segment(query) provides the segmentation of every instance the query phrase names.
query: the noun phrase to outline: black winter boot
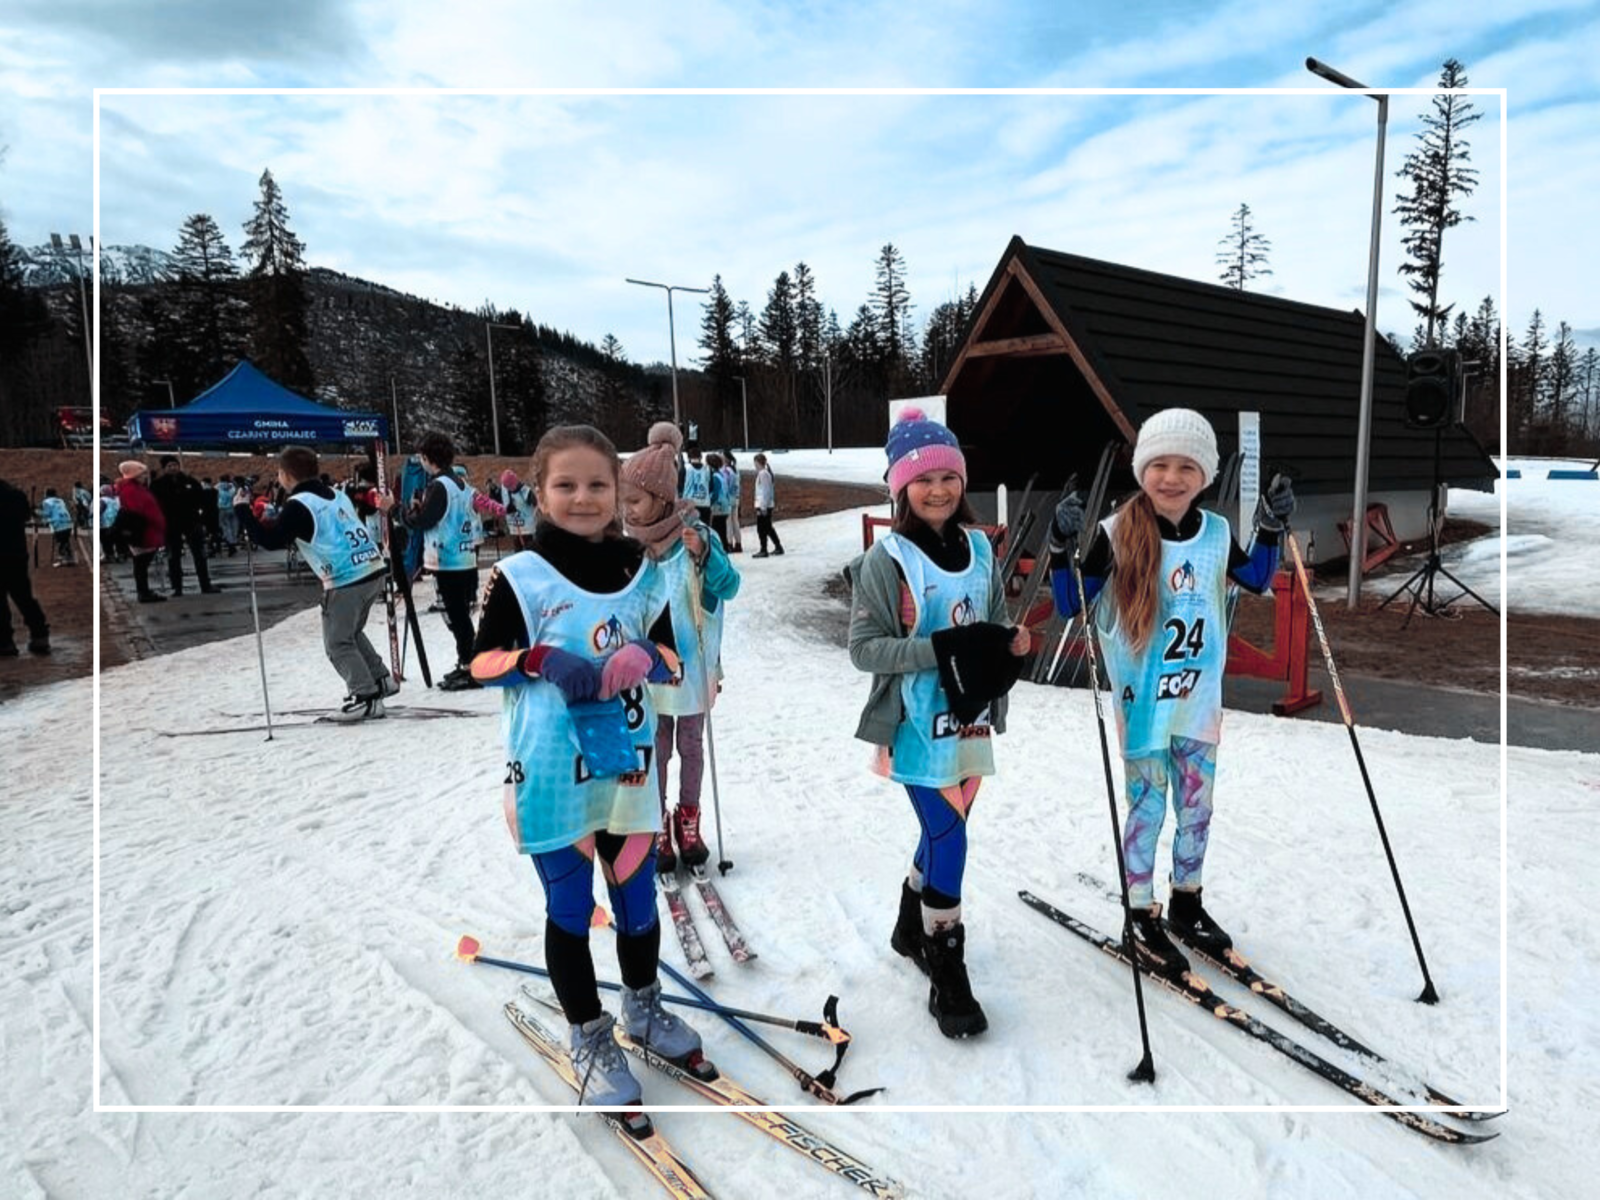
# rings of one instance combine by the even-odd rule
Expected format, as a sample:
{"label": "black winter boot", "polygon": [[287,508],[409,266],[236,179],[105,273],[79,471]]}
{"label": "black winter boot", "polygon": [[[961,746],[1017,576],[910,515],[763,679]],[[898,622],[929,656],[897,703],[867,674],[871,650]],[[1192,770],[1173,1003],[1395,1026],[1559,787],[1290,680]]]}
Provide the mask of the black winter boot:
{"label": "black winter boot", "polygon": [[1213,919],[1202,906],[1201,897],[1204,888],[1188,889],[1172,888],[1166,920],[1169,931],[1194,949],[1213,958],[1219,958],[1232,947],[1232,938]]}
{"label": "black winter boot", "polygon": [[923,934],[922,944],[930,978],[929,1011],[936,1019],[941,1033],[950,1038],[964,1038],[984,1032],[988,1026],[987,1018],[972,994],[964,959],[965,926],[958,923],[929,935]]}
{"label": "black winter boot", "polygon": [[921,897],[920,893],[912,889],[908,881],[903,880],[899,909],[895,926],[889,943],[897,953],[911,960],[925,975],[929,972],[923,949],[923,927]]}
{"label": "black winter boot", "polygon": [[1161,907],[1157,904],[1146,908],[1134,907],[1131,911],[1135,951],[1142,965],[1150,968],[1154,973],[1176,981],[1189,969],[1188,960],[1169,938],[1160,919]]}

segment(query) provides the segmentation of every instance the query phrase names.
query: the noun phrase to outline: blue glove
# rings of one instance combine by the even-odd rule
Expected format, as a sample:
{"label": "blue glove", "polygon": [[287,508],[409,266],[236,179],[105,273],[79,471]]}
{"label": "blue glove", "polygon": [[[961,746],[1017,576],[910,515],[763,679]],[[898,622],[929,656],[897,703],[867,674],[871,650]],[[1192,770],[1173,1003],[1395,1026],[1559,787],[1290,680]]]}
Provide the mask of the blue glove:
{"label": "blue glove", "polygon": [[1076,492],[1069,492],[1059,501],[1053,514],[1050,533],[1050,550],[1060,552],[1075,546],[1083,527],[1085,516],[1083,503]]}
{"label": "blue glove", "polygon": [[595,700],[600,692],[601,676],[593,661],[554,646],[540,645],[532,648],[523,657],[522,668],[527,675],[550,682],[559,689],[568,705]]}
{"label": "blue glove", "polygon": [[1256,529],[1278,534],[1283,530],[1289,516],[1295,511],[1296,503],[1291,482],[1287,476],[1280,474],[1274,477],[1267,490],[1259,499],[1255,519]]}

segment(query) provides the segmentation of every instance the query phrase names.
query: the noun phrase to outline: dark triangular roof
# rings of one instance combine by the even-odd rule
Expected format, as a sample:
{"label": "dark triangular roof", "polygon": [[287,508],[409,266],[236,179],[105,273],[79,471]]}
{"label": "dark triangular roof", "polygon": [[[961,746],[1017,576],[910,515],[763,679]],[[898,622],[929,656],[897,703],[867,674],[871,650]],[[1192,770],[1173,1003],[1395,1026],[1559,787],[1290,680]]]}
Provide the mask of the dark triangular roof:
{"label": "dark triangular roof", "polygon": [[[1178,406],[1196,409],[1211,419],[1226,450],[1231,448],[1239,411],[1260,411],[1267,457],[1295,465],[1303,491],[1348,491],[1353,470],[1365,330],[1363,315],[1186,279],[1029,245],[1014,236],[980,298],[966,341],[943,382],[954,412],[968,396],[1034,387],[1061,387],[1059,364],[1068,356],[1105,413],[1105,424],[1130,437],[1145,417],[1158,410]],[[1434,436],[1404,426],[1404,362],[1381,336],[1377,341],[1369,490],[1414,490],[1431,484]],[[1465,430],[1453,427],[1443,435],[1443,477],[1456,484],[1487,486],[1497,475],[1487,454]],[[1054,356],[1056,376],[1031,365]],[[997,364],[1009,357],[1011,364],[1001,385]]]}

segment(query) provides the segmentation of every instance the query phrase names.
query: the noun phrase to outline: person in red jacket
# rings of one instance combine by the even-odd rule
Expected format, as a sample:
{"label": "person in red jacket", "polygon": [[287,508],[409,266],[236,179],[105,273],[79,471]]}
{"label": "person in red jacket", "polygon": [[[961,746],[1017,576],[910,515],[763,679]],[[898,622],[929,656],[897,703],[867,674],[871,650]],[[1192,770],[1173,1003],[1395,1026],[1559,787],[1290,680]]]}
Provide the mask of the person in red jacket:
{"label": "person in red jacket", "polygon": [[154,553],[164,545],[166,534],[165,520],[161,509],[149,486],[148,468],[136,459],[119,463],[120,480],[114,487],[120,506],[116,522],[133,555],[137,597],[140,603],[162,602],[166,597],[150,589],[149,572]]}

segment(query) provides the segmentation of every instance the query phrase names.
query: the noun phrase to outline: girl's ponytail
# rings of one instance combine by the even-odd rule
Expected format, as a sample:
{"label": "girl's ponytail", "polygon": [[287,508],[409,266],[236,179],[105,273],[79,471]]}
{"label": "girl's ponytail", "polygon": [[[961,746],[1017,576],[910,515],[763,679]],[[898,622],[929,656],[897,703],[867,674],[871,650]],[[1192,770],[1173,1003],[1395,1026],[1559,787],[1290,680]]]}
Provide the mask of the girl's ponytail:
{"label": "girl's ponytail", "polygon": [[1117,610],[1117,620],[1123,637],[1136,652],[1142,652],[1148,644],[1154,628],[1158,605],[1159,572],[1162,552],[1161,539],[1153,504],[1142,489],[1120,506],[1113,528],[1112,549],[1116,566],[1112,581]]}

